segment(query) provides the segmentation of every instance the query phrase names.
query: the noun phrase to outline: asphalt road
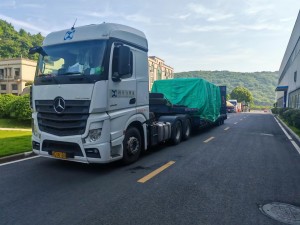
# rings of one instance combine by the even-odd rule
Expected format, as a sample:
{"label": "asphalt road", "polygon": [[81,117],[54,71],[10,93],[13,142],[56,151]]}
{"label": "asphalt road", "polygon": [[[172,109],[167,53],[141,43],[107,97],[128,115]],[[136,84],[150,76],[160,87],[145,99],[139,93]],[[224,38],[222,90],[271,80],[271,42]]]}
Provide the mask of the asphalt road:
{"label": "asphalt road", "polygon": [[[259,210],[259,205],[275,201],[296,205],[300,205],[300,156],[278,125],[271,114],[243,113],[245,114],[229,114],[229,118],[224,125],[193,135],[191,139],[176,146],[167,146],[159,147],[146,154],[137,162],[129,166],[123,167],[117,163],[106,165],[86,165],[42,158],[36,158],[7,165],[0,166],[0,224],[11,225],[59,224],[76,225],[128,224],[132,225],[165,224],[249,225],[262,225],[281,224],[263,215]],[[171,161],[176,162],[144,183],[138,182],[141,178]]]}

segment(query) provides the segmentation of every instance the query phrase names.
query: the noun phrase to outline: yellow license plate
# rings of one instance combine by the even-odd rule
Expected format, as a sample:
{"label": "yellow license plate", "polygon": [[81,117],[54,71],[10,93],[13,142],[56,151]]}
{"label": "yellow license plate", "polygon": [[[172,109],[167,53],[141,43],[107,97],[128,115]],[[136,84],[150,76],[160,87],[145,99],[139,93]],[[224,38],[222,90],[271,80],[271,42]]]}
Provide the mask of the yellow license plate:
{"label": "yellow license plate", "polygon": [[67,157],[66,153],[64,152],[60,152],[52,151],[52,156],[56,158],[66,159]]}

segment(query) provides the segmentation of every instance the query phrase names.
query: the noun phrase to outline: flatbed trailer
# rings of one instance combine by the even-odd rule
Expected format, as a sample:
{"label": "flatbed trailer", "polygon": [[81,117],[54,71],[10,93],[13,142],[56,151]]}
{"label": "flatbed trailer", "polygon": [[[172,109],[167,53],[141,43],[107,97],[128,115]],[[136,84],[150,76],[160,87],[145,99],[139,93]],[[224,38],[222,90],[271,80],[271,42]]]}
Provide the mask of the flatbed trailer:
{"label": "flatbed trailer", "polygon": [[195,108],[190,108],[186,106],[182,105],[173,104],[167,99],[165,97],[163,93],[149,93],[149,103],[150,119],[148,124],[149,130],[149,145],[155,145],[157,141],[152,141],[153,137],[155,140],[156,130],[153,135],[153,124],[160,122],[163,123],[170,123],[171,127],[171,134],[170,139],[173,144],[179,144],[183,140],[187,140],[190,136],[192,130],[195,130],[224,124],[224,122],[227,118],[226,107],[226,86],[220,86],[221,101],[221,105],[219,117],[214,121],[210,121],[204,118],[199,115],[199,109]]}

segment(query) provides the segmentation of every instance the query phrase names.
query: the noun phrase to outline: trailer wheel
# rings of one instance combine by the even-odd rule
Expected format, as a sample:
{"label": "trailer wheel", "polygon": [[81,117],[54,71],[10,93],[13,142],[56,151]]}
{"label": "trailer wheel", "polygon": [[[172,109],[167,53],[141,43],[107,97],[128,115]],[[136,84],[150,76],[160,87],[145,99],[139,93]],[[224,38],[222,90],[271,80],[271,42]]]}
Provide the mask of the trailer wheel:
{"label": "trailer wheel", "polygon": [[182,126],[180,121],[178,119],[174,124],[173,128],[172,126],[171,142],[174,145],[176,145],[180,143],[182,135]]}
{"label": "trailer wheel", "polygon": [[183,134],[182,138],[184,141],[189,139],[191,132],[191,123],[189,119],[186,120],[184,125],[185,125]]}
{"label": "trailer wheel", "polygon": [[125,165],[130,164],[138,160],[139,156],[141,152],[141,137],[140,133],[138,129],[134,127],[131,127],[126,131],[124,140],[123,141],[123,158],[122,160]]}

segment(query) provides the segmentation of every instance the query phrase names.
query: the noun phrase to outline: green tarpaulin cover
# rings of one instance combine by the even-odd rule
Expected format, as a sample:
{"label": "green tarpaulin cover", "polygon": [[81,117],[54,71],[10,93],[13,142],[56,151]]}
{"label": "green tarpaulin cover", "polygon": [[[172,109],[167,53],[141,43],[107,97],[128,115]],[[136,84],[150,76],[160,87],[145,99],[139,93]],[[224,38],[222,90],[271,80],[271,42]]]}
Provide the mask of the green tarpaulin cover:
{"label": "green tarpaulin cover", "polygon": [[220,89],[219,87],[203,79],[199,78],[177,78],[179,79],[160,80],[156,80],[153,85],[151,92],[154,93],[163,93],[168,100],[173,104],[185,105],[190,108],[196,108],[199,110],[197,114],[202,118],[213,122],[219,117],[221,104]]}

